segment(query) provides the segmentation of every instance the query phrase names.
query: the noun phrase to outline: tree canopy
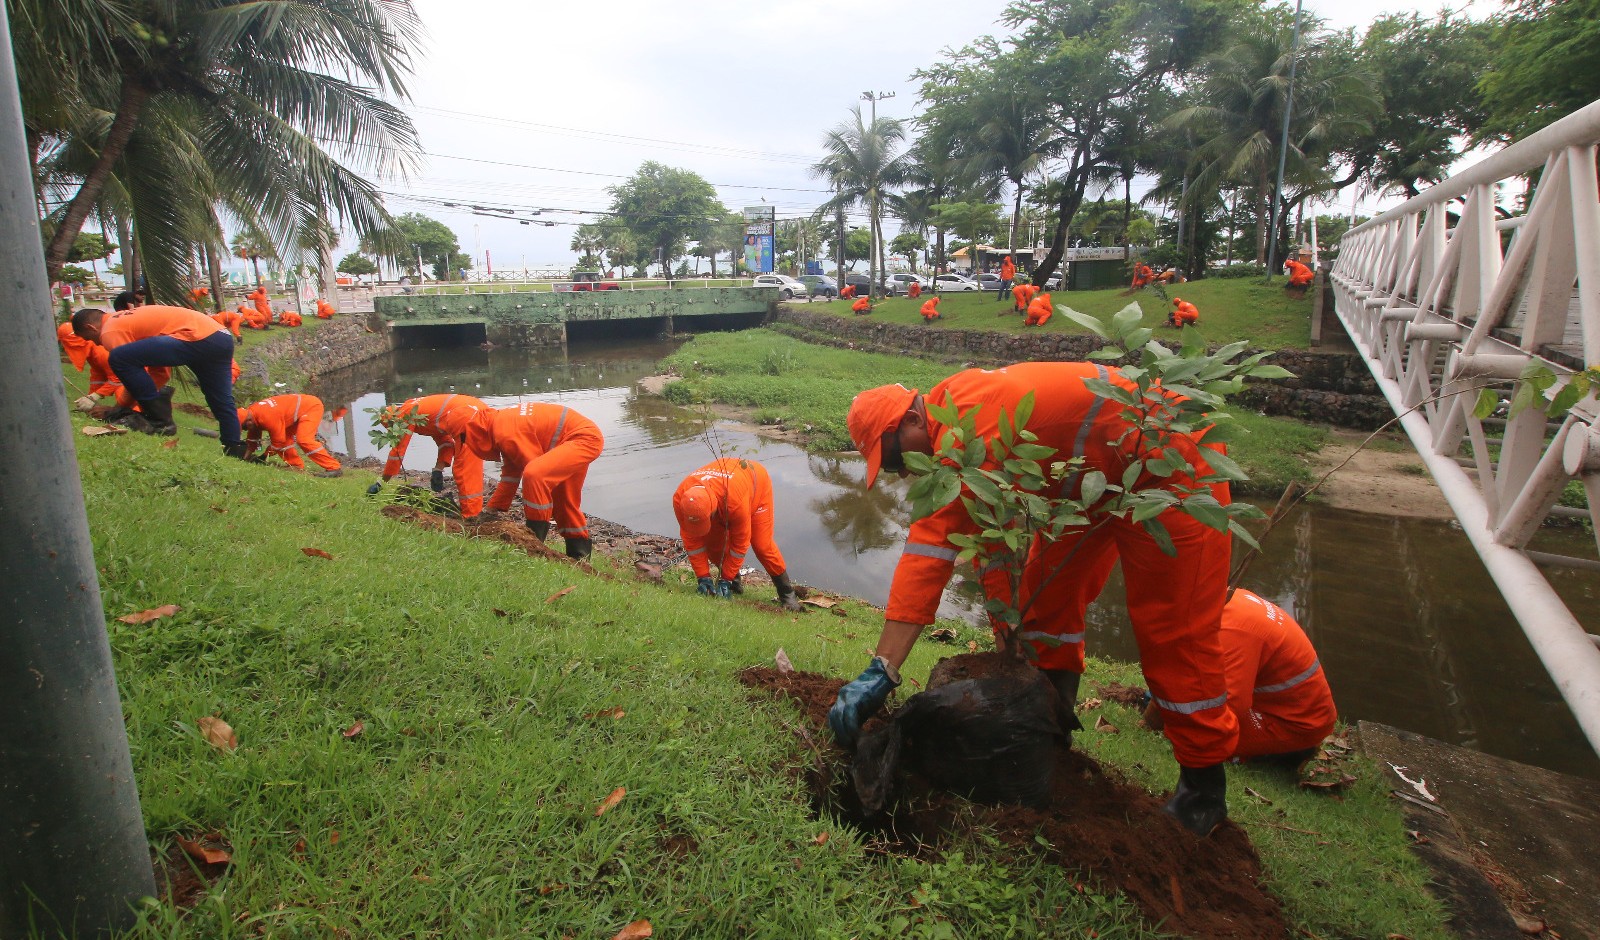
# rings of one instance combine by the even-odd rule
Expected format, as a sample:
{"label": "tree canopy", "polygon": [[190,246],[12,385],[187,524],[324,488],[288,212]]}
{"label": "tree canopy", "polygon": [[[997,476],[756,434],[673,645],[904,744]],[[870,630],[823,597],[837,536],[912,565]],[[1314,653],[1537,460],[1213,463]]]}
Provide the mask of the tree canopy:
{"label": "tree canopy", "polygon": [[613,200],[609,214],[623,225],[639,244],[649,248],[646,263],[660,263],[665,277],[678,258],[684,254],[690,239],[704,232],[707,226],[721,221],[728,211],[717,199],[715,189],[698,174],[650,161],[645,163],[625,182],[609,188]]}

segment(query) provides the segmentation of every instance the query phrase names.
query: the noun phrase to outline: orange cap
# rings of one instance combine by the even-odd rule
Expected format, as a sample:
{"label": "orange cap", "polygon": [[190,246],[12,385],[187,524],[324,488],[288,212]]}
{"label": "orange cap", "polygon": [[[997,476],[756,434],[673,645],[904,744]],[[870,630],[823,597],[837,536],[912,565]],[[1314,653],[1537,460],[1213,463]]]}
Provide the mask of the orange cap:
{"label": "orange cap", "polygon": [[249,411],[245,408],[238,408],[237,411],[238,419],[241,426],[243,426],[249,417]]}
{"label": "orange cap", "polygon": [[897,428],[918,394],[917,390],[895,384],[881,386],[861,392],[853,400],[847,416],[847,424],[852,442],[867,461],[866,484],[870,489],[874,484],[882,462],[882,435]]}
{"label": "orange cap", "polygon": [[1179,305],[1183,302],[1181,298],[1174,297],[1173,302],[1174,306]]}
{"label": "orange cap", "polygon": [[715,507],[711,494],[704,486],[695,485],[674,495],[674,510],[683,533],[696,537],[705,536],[710,530]]}

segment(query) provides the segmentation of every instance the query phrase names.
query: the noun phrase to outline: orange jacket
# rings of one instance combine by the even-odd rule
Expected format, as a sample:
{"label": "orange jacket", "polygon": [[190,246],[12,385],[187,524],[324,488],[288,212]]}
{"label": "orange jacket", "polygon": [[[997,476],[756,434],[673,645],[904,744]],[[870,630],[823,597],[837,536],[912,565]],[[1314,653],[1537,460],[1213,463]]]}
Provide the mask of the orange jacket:
{"label": "orange jacket", "polygon": [[1196,323],[1200,315],[1196,306],[1186,301],[1181,301],[1176,304],[1172,317],[1175,322],[1180,325],[1186,325]]}
{"label": "orange jacket", "polygon": [[937,308],[941,298],[932,297],[921,306],[920,311],[921,315],[926,319],[930,319],[938,318],[940,314]]}
{"label": "orange jacket", "polygon": [[1222,614],[1222,639],[1228,690],[1228,707],[1239,715],[1242,729],[1246,724],[1253,710],[1307,730],[1330,729],[1338,717],[1332,694],[1315,649],[1300,626],[1286,611],[1249,591],[1240,588],[1226,604]]}
{"label": "orange jacket", "polygon": [[1042,293],[1029,302],[1026,321],[1028,325],[1042,326],[1046,323],[1053,313],[1052,297],[1047,293]]}
{"label": "orange jacket", "polygon": [[[765,530],[771,530],[770,520],[774,509],[773,489],[769,473],[757,462],[740,458],[720,458],[689,474],[679,485],[673,495],[674,510],[679,520],[681,538],[696,577],[706,577],[711,573],[707,553],[708,535],[716,535],[723,548],[721,574],[726,581],[737,577],[752,543],[752,531],[766,521]],[[707,535],[694,535],[684,528],[684,496],[693,487],[703,487],[710,495],[713,507],[711,514],[712,532]],[[777,571],[770,571],[769,559],[763,557],[763,563],[773,575],[782,574],[785,570],[782,557],[777,555]]]}
{"label": "orange jacket", "polygon": [[855,297],[856,290],[854,285],[845,285],[839,292],[840,299],[850,299]]}
{"label": "orange jacket", "polygon": [[303,322],[301,315],[295,311],[284,310],[279,315],[279,322],[283,325],[293,327],[301,326]]}
{"label": "orange jacket", "polygon": [[188,308],[156,305],[147,305],[107,317],[102,326],[100,344],[108,350],[113,350],[122,345],[155,336],[168,336],[184,341],[197,341],[222,331],[222,327],[208,316]]}
{"label": "orange jacket", "polygon": [[239,338],[241,334],[241,328],[244,318],[239,311],[224,310],[219,312],[211,314],[212,319],[220,325],[229,330],[235,338]]}
{"label": "orange jacket", "polygon": [[270,323],[270,314],[264,316],[257,308],[240,306],[237,311],[241,319],[241,325],[256,329],[265,329]]}
{"label": "orange jacket", "polygon": [[528,463],[568,441],[593,438],[595,458],[600,454],[603,438],[598,428],[591,420],[572,409],[556,404],[526,402],[518,406],[486,410],[473,416],[465,427],[466,445],[483,460],[502,461],[502,477],[517,476]]}
{"label": "orange jacket", "polygon": [[1296,260],[1290,259],[1285,262],[1285,268],[1290,274],[1290,282],[1297,285],[1311,282],[1314,278],[1314,273],[1312,269]]}
{"label": "orange jacket", "polygon": [[1010,281],[1015,279],[1016,270],[1014,262],[1010,256],[1006,256],[1002,262],[1000,270],[1000,276],[1002,281]]}
{"label": "orange jacket", "polygon": [[[934,387],[925,397],[929,404],[954,404],[963,412],[976,408],[976,435],[985,440],[997,438],[999,409],[1014,413],[1017,403],[1029,392],[1035,393],[1035,408],[1027,428],[1038,436],[1038,443],[1057,449],[1049,461],[1085,457],[1084,470],[1098,470],[1117,482],[1128,465],[1137,436],[1131,436],[1121,445],[1114,443],[1128,427],[1119,407],[1093,394],[1082,382],[1087,378],[1103,378],[1130,389],[1133,385],[1113,369],[1085,362],[1029,362],[993,370],[971,369],[959,372]],[[952,533],[970,534],[979,530],[959,499],[913,524],[892,582],[886,618],[918,624],[932,623],[943,589],[952,574],[959,550],[947,540]],[[1205,473],[1196,445],[1185,437],[1167,442]],[[1076,492],[1078,473],[1042,491],[1048,496]],[[930,419],[929,433],[936,446],[949,429]],[[992,469],[995,465],[991,457],[982,466]]]}
{"label": "orange jacket", "polygon": [[319,398],[309,395],[289,394],[274,396],[255,403],[241,410],[257,423],[257,429],[248,433],[247,441],[252,443],[259,442],[264,431],[269,436],[271,451],[280,453],[292,449],[297,439],[296,429],[302,419],[314,413],[319,419],[324,409],[323,404]]}
{"label": "orange jacket", "polygon": [[922,290],[920,282],[914,281],[910,283],[908,290],[908,296],[913,299],[920,297]]}
{"label": "orange jacket", "polygon": [[255,290],[248,294],[246,299],[252,301],[257,311],[264,316],[270,321],[271,315],[271,307],[267,292],[263,286],[258,286]]}
{"label": "orange jacket", "polygon": [[856,299],[852,306],[852,311],[858,314],[870,312],[871,308],[871,302],[867,297],[862,297]]}
{"label": "orange jacket", "polygon": [[[475,414],[490,409],[487,404],[472,396],[452,394],[440,394],[406,400],[394,411],[394,421],[407,424],[411,427],[390,450],[383,472],[383,479],[388,481],[399,474],[413,434],[417,432],[433,439],[442,448],[454,448],[458,437]],[[408,420],[414,416],[420,416],[426,419],[420,423]],[[476,490],[481,493],[481,469]],[[462,481],[457,479],[458,488],[466,489]]]}
{"label": "orange jacket", "polygon": [[1147,265],[1141,263],[1135,267],[1133,277],[1132,286],[1137,287],[1142,286],[1150,281],[1154,276],[1153,270]]}
{"label": "orange jacket", "polygon": [[324,299],[318,299],[316,305],[316,316],[321,319],[330,319],[335,316],[336,310],[329,302]]}
{"label": "orange jacket", "polygon": [[76,370],[82,372],[89,359],[90,353],[97,344],[91,341],[78,336],[73,330],[71,321],[58,325],[57,334],[58,341]]}

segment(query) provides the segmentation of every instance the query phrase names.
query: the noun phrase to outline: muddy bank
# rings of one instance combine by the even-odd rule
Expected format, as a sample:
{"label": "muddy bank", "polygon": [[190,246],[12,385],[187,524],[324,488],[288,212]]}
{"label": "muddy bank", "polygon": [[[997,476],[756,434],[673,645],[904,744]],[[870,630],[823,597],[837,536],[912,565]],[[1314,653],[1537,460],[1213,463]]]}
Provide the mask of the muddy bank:
{"label": "muddy bank", "polygon": [[1048,804],[1042,808],[982,806],[934,789],[923,780],[907,776],[886,818],[861,819],[848,768],[849,755],[833,743],[825,718],[843,681],[814,674],[753,667],[739,674],[739,680],[758,694],[790,702],[801,712],[805,725],[801,735],[811,753],[803,774],[817,813],[843,818],[877,837],[884,852],[913,856],[936,851],[953,836],[992,833],[1015,857],[1043,855],[1106,892],[1121,894],[1134,903],[1151,925],[1189,937],[1240,940],[1279,940],[1289,934],[1280,903],[1264,886],[1260,861],[1243,830],[1228,821],[1208,838],[1198,839],[1161,811],[1161,800],[1115,777],[1084,754],[1056,747],[1054,780]]}
{"label": "muddy bank", "polygon": [[1448,521],[1456,517],[1421,460],[1403,436],[1377,448],[1361,446],[1367,435],[1347,430],[1333,430],[1325,444],[1311,459],[1313,476],[1318,479],[1333,471],[1315,493],[1316,498],[1330,507],[1380,515]]}

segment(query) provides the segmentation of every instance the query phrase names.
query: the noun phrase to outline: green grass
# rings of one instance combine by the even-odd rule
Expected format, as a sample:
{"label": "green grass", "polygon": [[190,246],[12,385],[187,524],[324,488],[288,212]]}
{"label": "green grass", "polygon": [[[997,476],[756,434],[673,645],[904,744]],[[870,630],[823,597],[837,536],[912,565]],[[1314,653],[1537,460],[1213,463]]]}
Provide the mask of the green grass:
{"label": "green grass", "polygon": [[[1149,288],[1127,297],[1122,288],[1092,291],[1053,291],[1053,303],[1104,318],[1135,302],[1144,310],[1146,326],[1160,326],[1172,308],[1171,298],[1180,297],[1195,304],[1202,314],[1198,328],[1209,342],[1220,344],[1245,339],[1261,350],[1309,346],[1311,298],[1297,299],[1285,297],[1281,285],[1264,285],[1254,279],[1206,279],[1166,288],[1166,301]],[[926,325],[931,329],[956,329],[1016,332],[1032,330],[1077,333],[1087,332],[1064,316],[1054,315],[1044,327],[1025,327],[1021,317],[1011,313],[1012,299],[997,300],[992,292],[941,293],[941,320]],[[876,305],[871,317],[882,322],[923,325],[919,310],[926,296],[915,300],[905,297],[889,298]],[[851,318],[850,301],[838,300],[806,305],[805,310]],[[1165,332],[1176,340],[1176,329]]]}
{"label": "green grass", "polygon": [[[162,852],[176,833],[218,829],[232,844],[235,864],[189,914],[153,902],[142,909],[139,937],[348,936],[504,936],[608,938],[634,919],[649,918],[660,937],[1036,937],[1154,938],[1120,901],[1077,890],[1077,875],[1027,856],[1006,860],[981,833],[925,860],[880,856],[849,828],[810,816],[797,770],[813,758],[788,707],[749,701],[733,674],[785,647],[798,668],[846,677],[862,667],[882,619],[873,607],[845,601],[844,616],[781,616],[694,595],[692,578],[670,571],[664,585],[601,579],[491,543],[421,531],[381,517],[360,472],[329,481],[220,458],[215,442],[183,433],[175,450],[140,435],[76,439],[101,586],[147,831]],[[1230,804],[1255,841],[1294,924],[1322,937],[1447,936],[1375,767],[1357,765],[1362,781],[1341,803],[1300,792],[1280,777],[1246,768],[1230,775]],[[1122,735],[1083,733],[1081,745],[1152,791],[1169,788],[1176,771],[1163,738],[1134,730],[1133,715],[1105,706]],[[206,714],[227,720],[241,740],[233,754],[212,749],[195,727]],[[1094,661],[1088,681],[1137,681],[1135,668]],[[171,602],[177,615],[132,627],[113,618]],[[922,643],[904,672],[922,681],[943,648]],[[618,786],[628,794],[603,817],[594,811]],[[1274,802],[1261,807],[1243,793],[1247,785]],[[303,547],[324,549],[333,560],[305,556]],[[960,644],[981,634],[957,624]]]}
{"label": "green grass", "polygon": [[[419,295],[452,295],[469,293],[486,294],[509,292],[550,292],[554,290],[554,284],[567,282],[531,281],[527,282],[498,282],[463,284],[448,284],[418,288],[415,293]],[[691,277],[674,279],[670,283],[667,279],[603,278],[604,282],[618,284],[622,290],[666,288],[670,285],[681,288],[748,286],[748,277],[743,282],[730,278],[705,278]]]}
{"label": "green grass", "polygon": [[[668,398],[681,404],[707,402],[754,410],[756,418],[782,421],[792,427],[812,426],[807,446],[832,451],[853,449],[844,421],[852,397],[865,388],[896,381],[924,392],[959,369],[953,365],[910,357],[852,351],[811,344],[767,329],[699,335],[665,361],[684,377],[666,388]],[[1236,489],[1241,493],[1277,494],[1291,481],[1309,482],[1311,477],[1306,458],[1321,447],[1328,434],[1324,428],[1288,419],[1263,416],[1242,407],[1233,412],[1246,432],[1232,450],[1252,480]]]}

